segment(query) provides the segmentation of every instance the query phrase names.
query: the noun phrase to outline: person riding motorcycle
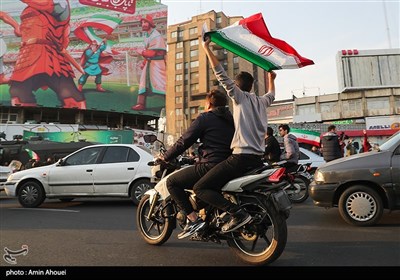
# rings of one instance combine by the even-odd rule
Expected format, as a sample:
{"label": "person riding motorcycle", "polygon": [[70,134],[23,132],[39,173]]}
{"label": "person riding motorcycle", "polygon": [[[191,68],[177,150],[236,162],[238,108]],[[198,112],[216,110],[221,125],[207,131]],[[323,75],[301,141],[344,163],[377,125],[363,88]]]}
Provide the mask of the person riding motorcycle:
{"label": "person riding motorcycle", "polygon": [[250,93],[254,80],[251,74],[247,72],[241,72],[235,77],[235,81],[229,78],[219,61],[210,48],[210,37],[203,42],[203,47],[217,79],[225,89],[228,95],[232,100],[233,106],[235,129],[235,133],[231,145],[234,153],[216,166],[198,181],[193,188],[196,195],[203,201],[230,214],[230,220],[222,226],[222,233],[230,232],[237,229],[251,221],[251,217],[249,213],[234,203],[224,198],[221,192],[222,187],[231,180],[241,176],[249,171],[263,166],[262,157],[265,149],[264,138],[268,126],[267,119],[267,107],[275,100],[275,87],[274,80],[277,75],[273,72],[268,72],[266,78],[266,82],[269,86],[269,92],[262,96],[258,96],[253,93]]}
{"label": "person riding motorcycle", "polygon": [[177,171],[168,178],[167,183],[167,187],[172,197],[185,213],[188,219],[188,221],[182,232],[178,236],[178,240],[192,235],[199,230],[204,227],[205,223],[194,210],[184,190],[192,188],[194,184],[212,168],[218,163],[226,159],[231,153],[230,145],[234,132],[234,124],[232,114],[226,106],[228,102],[225,94],[218,90],[214,89],[209,92],[206,96],[205,112],[200,114],[192,123],[185,133],[178,139],[175,144],[164,153],[159,159],[167,162],[172,160],[181,154],[200,139],[201,144],[198,149],[199,160],[195,164]]}
{"label": "person riding motorcycle", "polygon": [[280,160],[281,151],[279,143],[273,134],[273,130],[270,126],[269,128],[268,126],[267,131],[265,138],[265,145],[264,160],[270,164],[277,162]]}

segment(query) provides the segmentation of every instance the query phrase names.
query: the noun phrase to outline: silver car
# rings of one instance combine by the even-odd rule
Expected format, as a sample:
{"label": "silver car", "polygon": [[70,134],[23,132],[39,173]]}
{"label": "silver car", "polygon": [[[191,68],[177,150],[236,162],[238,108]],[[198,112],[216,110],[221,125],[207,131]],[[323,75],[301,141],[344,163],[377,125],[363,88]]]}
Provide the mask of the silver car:
{"label": "silver car", "polygon": [[151,175],[151,171],[147,163],[153,160],[152,154],[136,145],[130,144],[103,144],[88,146],[83,148],[65,157],[56,163],[51,165],[28,169],[14,173],[9,176],[5,185],[5,190],[8,196],[16,196],[23,207],[37,207],[42,204],[46,198],[57,198],[67,201],[77,197],[130,197],[135,204],[138,204],[143,194],[154,185],[150,181]]}

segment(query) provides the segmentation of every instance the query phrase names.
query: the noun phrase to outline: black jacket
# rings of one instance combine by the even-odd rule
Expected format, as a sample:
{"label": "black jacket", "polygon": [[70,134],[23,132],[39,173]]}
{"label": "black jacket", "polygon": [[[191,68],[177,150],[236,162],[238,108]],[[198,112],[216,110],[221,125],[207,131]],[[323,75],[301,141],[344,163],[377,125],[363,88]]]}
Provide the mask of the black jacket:
{"label": "black jacket", "polygon": [[169,161],[175,158],[195,143],[199,138],[201,143],[198,151],[199,153],[199,162],[203,163],[205,162],[218,163],[230,156],[232,151],[230,147],[235,129],[232,115],[227,107],[217,107],[210,111],[202,113],[195,119],[187,130],[177,141],[172,147],[168,149],[164,156],[165,161]]}
{"label": "black jacket", "polygon": [[324,160],[327,162],[331,161],[335,159],[343,157],[342,149],[341,148],[338,135],[332,132],[328,132],[323,135],[321,142],[322,142],[322,151]]}
{"label": "black jacket", "polygon": [[280,147],[279,143],[275,137],[273,136],[269,136],[269,137],[265,139],[265,148],[264,159],[268,161],[270,163],[274,162],[278,162],[280,159],[281,150]]}

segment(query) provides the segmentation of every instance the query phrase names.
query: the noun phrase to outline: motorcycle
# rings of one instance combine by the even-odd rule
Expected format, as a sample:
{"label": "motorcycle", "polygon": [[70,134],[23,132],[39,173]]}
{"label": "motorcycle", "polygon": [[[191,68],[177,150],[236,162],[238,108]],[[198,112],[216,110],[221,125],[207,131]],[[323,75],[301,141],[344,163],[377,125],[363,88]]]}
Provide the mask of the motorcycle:
{"label": "motorcycle", "polygon": [[[197,198],[193,190],[187,189],[186,191],[194,209],[206,223],[205,228],[191,236],[189,240],[206,242],[210,241],[220,244],[224,239],[235,255],[245,262],[254,265],[267,265],[279,258],[285,248],[287,240],[287,227],[286,220],[290,214],[291,203],[287,195],[281,188],[285,182],[280,182],[286,168],[270,169],[263,167],[230,181],[221,190],[225,198],[237,204],[252,216],[252,220],[237,230],[226,233],[222,232],[222,227],[229,219],[229,214],[206,204]],[[149,163],[152,167],[152,171],[157,182],[154,188],[146,192],[139,203],[137,210],[137,221],[138,229],[142,237],[148,244],[161,245],[169,239],[177,224],[182,228],[186,223],[186,216],[169,194],[166,183],[168,177],[174,172],[180,168],[179,162],[170,162],[154,161]],[[144,140],[149,142],[159,141],[154,135],[150,135]],[[162,145],[161,152],[165,150]]]}
{"label": "motorcycle", "polygon": [[[283,176],[283,180],[287,183],[283,184],[282,188],[287,194],[289,198],[292,203],[301,203],[305,201],[309,197],[308,188],[309,185],[312,180],[312,176],[308,171],[310,167],[311,163],[304,164],[299,164],[294,171],[290,171],[286,170]],[[282,168],[287,161],[279,161],[281,162],[276,162],[271,165],[267,165],[268,168]]]}

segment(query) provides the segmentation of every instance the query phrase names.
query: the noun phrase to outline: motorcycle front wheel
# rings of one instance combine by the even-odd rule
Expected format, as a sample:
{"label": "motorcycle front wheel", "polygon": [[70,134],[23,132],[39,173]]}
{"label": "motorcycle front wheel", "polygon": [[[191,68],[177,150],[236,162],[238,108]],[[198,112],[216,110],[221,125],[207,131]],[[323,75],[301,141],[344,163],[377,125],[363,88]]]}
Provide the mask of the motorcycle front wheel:
{"label": "motorcycle front wheel", "polygon": [[138,229],[141,235],[148,244],[155,245],[161,245],[167,241],[170,237],[174,228],[173,218],[166,218],[163,214],[165,212],[160,201],[157,201],[152,214],[148,220],[148,217],[151,203],[149,195],[144,195],[140,201],[137,210],[137,223]]}
{"label": "motorcycle front wheel", "polygon": [[287,226],[285,217],[279,212],[275,208],[272,202],[268,201],[263,207],[255,205],[250,208],[247,205],[246,210],[254,217],[263,217],[261,221],[255,222],[251,222],[237,231],[231,232],[231,238],[227,239],[228,246],[232,249],[236,256],[245,262],[254,265],[268,265],[280,257],[286,245],[287,239]]}

